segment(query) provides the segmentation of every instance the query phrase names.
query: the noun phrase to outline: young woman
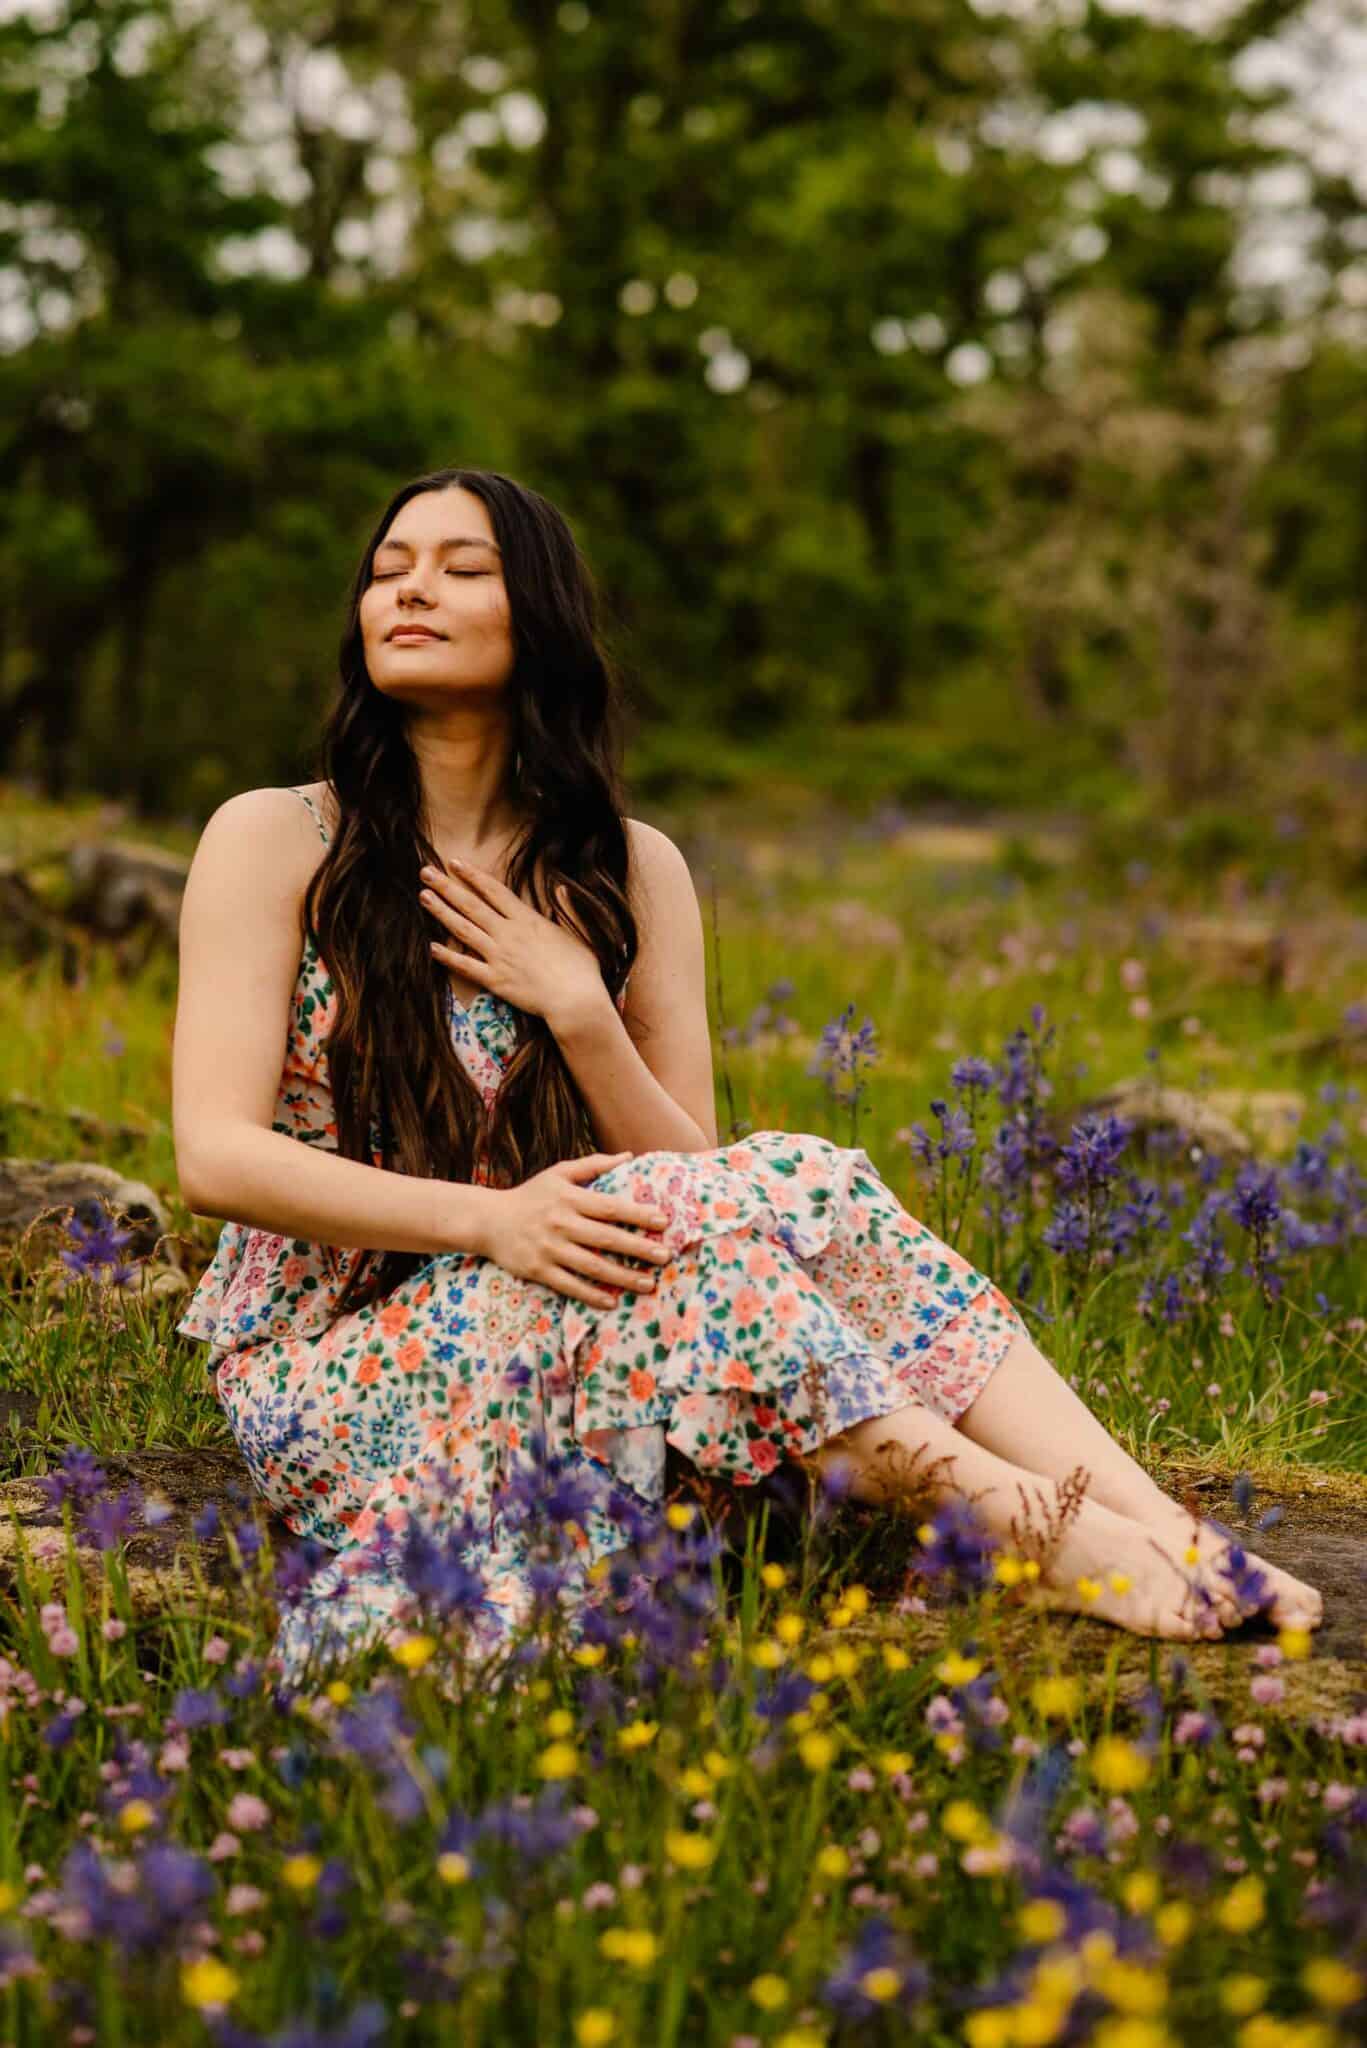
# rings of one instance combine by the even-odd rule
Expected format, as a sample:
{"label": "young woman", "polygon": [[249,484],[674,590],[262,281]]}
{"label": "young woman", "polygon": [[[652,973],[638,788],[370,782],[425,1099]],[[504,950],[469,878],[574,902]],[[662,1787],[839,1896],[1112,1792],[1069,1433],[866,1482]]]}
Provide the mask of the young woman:
{"label": "young woman", "polygon": [[[452,468],[399,489],[363,553],[340,651],[341,679],[313,785],[240,793],[213,813],[198,844],[184,896],[174,1058],[174,1135],[182,1189],[195,1210],[233,1218],[178,1328],[209,1343],[214,1385],[257,1484],[292,1528],[335,1551],[282,1622],[273,1662],[286,1683],[346,1648],[402,1636],[415,1610],[391,1555],[398,1531],[466,1529],[486,1583],[478,1627],[494,1642],[527,1611],[528,1566],[498,1501],[512,1474],[550,1455],[580,1481],[583,1565],[621,1543],[608,1508],[614,1489],[660,1500],[666,1438],[706,1473],[749,1483],[805,1453],[866,1499],[968,1497],[994,1534],[1017,1542],[1058,1503],[1048,1483],[1084,1470],[1087,1494],[1041,1566],[1045,1599],[1144,1633],[1187,1639],[1241,1619],[1218,1528],[1194,1521],[1121,1449],[1043,1357],[1003,1292],[902,1208],[861,1150],[778,1130],[717,1144],[700,913],[686,863],[670,839],[621,813],[618,684],[596,634],[593,581],[564,519],[542,496],[497,472]],[[1314,1589],[1259,1561],[1272,1621],[1316,1627],[1323,1603]]]}

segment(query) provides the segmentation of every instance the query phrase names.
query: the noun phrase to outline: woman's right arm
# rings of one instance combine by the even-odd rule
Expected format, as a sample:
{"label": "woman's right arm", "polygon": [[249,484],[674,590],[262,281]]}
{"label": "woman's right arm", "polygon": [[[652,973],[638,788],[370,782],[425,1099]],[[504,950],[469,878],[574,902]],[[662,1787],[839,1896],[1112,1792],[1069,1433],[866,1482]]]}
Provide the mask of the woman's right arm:
{"label": "woman's right arm", "polygon": [[173,1050],[173,1135],[181,1191],[192,1210],[331,1246],[432,1253],[466,1250],[483,1254],[499,1191],[470,1184],[410,1176],[345,1158],[272,1129],[303,942],[298,908],[322,850],[313,820],[297,796],[285,789],[259,789],[232,796],[207,820],[185,886],[179,925],[179,980]]}

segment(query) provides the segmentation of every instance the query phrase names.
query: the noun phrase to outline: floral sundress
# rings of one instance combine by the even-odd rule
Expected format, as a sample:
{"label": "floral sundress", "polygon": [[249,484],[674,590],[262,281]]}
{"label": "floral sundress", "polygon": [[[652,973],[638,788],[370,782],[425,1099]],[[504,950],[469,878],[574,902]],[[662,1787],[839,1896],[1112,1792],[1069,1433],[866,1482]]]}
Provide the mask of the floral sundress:
{"label": "floral sundress", "polygon": [[[437,1253],[384,1298],[324,1326],[356,1253],[229,1221],[177,1329],[209,1344],[208,1371],[256,1486],[292,1530],[334,1551],[282,1615],[270,1667],[287,1686],[361,1646],[399,1641],[420,1610],[395,1565],[396,1541],[415,1519],[437,1536],[458,1521],[471,1530],[485,1589],[472,1633],[492,1648],[525,1618],[533,1595],[524,1539],[498,1511],[506,1481],[549,1454],[595,1503],[576,1519],[577,1563],[584,1571],[623,1542],[610,1507],[622,1488],[646,1506],[663,1500],[667,1440],[705,1474],[748,1485],[859,1422],[917,1402],[956,1422],[1025,1325],[1001,1289],[902,1207],[864,1152],[812,1134],[767,1130],[700,1152],[650,1150],[597,1176],[593,1188],[629,1194],[669,1216],[663,1240],[673,1254],[650,1291],[622,1294],[611,1308],[590,1306],[468,1251]],[[305,941],[272,1128],[328,1150],[338,1149],[326,1054],[336,995],[324,962]],[[450,991],[450,1025],[459,1056],[490,1105],[515,1042],[514,1008],[487,990],[462,1007]],[[306,790],[299,790],[325,841],[328,827]]]}

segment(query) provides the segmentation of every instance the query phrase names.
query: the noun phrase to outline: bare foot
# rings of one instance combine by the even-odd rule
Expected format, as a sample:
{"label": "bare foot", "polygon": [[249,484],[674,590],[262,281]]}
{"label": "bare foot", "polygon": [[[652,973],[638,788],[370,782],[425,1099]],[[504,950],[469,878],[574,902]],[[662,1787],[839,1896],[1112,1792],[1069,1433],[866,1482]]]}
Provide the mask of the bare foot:
{"label": "bare foot", "polygon": [[[1323,1599],[1318,1590],[1249,1550],[1232,1530],[1212,1518],[1197,1521],[1175,1500],[1151,1517],[1145,1515],[1144,1523],[1185,1571],[1198,1567],[1216,1597],[1217,1610],[1224,1625],[1233,1626],[1264,1612],[1275,1627],[1315,1629],[1323,1622]],[[1190,1557],[1194,1547],[1198,1559]]]}
{"label": "bare foot", "polygon": [[1092,1615],[1138,1634],[1185,1640],[1220,1636],[1222,1629],[1213,1571],[1180,1563],[1180,1552],[1168,1528],[1160,1536],[1146,1526],[1085,1498],[1049,1557],[1043,1561],[1039,1585],[1042,1606]]}

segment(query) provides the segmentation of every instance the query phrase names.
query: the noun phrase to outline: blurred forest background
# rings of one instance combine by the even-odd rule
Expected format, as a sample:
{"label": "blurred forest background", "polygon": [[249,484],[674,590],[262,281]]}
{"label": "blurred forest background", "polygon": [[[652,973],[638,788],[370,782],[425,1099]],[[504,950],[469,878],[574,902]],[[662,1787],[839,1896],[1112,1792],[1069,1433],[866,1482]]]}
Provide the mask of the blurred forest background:
{"label": "blurred forest background", "polygon": [[630,781],[638,799],[805,788],[854,804],[1075,807],[1137,837],[1178,821],[1195,850],[1306,846],[1350,884],[1367,877],[1367,22],[1349,0],[209,0],[0,0],[0,775],[60,801],[94,793],[188,822],[239,788],[298,779],[332,688],[347,587],[371,521],[400,480],[443,463],[503,468],[559,503],[597,572],[634,707]]}

